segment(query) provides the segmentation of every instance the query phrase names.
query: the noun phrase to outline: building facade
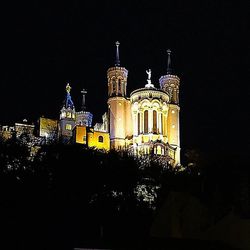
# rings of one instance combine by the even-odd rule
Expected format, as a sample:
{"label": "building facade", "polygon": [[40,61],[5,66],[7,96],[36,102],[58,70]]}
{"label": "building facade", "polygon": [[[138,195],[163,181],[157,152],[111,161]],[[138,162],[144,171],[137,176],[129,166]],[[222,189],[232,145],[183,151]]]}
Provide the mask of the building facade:
{"label": "building facade", "polygon": [[70,93],[71,88],[68,83],[66,87],[66,96],[64,104],[60,112],[59,127],[59,139],[65,143],[79,143],[93,148],[108,150],[112,149],[117,150],[126,150],[137,156],[158,156],[168,162],[173,166],[180,165],[180,136],[179,115],[180,111],[179,100],[179,92],[180,80],[178,76],[172,73],[171,64],[171,50],[167,51],[168,57],[166,74],[159,78],[159,83],[154,84],[151,80],[151,69],[146,70],[147,76],[146,84],[140,88],[133,91],[128,95],[127,90],[128,70],[120,65],[119,50],[119,42],[116,42],[116,47],[115,64],[107,70],[107,88],[108,92],[107,103],[107,111],[102,117],[104,123],[97,123],[92,127],[92,121],[93,115],[86,110],[85,99],[86,90],[80,91],[83,95],[82,107],[80,111],[76,112]]}
{"label": "building facade", "polygon": [[180,164],[180,139],[179,116],[180,109],[179,104],[179,90],[180,80],[178,76],[172,74],[171,63],[171,51],[168,49],[168,62],[166,75],[160,77],[159,82],[159,89],[151,82],[151,69],[147,70],[148,77],[147,82],[144,87],[133,91],[128,97],[127,92],[127,86],[128,72],[126,68],[121,67],[119,57],[119,44],[117,41],[116,46],[116,56],[115,67],[109,68],[107,72],[108,84],[108,107],[109,121],[110,147],[117,150],[124,149],[129,150],[136,155],[156,155],[165,157],[171,164],[175,166]]}

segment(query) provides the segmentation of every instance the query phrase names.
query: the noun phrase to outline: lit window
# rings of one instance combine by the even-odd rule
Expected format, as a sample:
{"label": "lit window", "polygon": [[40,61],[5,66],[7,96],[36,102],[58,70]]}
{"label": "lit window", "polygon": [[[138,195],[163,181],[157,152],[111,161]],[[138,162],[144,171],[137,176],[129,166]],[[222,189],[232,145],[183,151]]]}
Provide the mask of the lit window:
{"label": "lit window", "polygon": [[122,105],[120,101],[119,103],[120,107]]}
{"label": "lit window", "polygon": [[103,142],[103,136],[99,136],[98,138],[98,142],[104,143]]}
{"label": "lit window", "polygon": [[173,110],[170,112],[174,114],[176,112]]}
{"label": "lit window", "polygon": [[71,130],[72,129],[72,125],[70,124],[66,124],[66,130]]}
{"label": "lit window", "polygon": [[71,118],[71,113],[69,112],[67,112],[67,118]]}
{"label": "lit window", "polygon": [[158,145],[157,148],[157,155],[161,155],[162,151],[161,153],[161,146]]}
{"label": "lit window", "polygon": [[75,114],[72,114],[72,118],[75,118]]}
{"label": "lit window", "polygon": [[121,79],[118,79],[118,92],[121,93]]}
{"label": "lit window", "polygon": [[112,81],[112,91],[114,95],[116,91],[116,82],[114,78]]}

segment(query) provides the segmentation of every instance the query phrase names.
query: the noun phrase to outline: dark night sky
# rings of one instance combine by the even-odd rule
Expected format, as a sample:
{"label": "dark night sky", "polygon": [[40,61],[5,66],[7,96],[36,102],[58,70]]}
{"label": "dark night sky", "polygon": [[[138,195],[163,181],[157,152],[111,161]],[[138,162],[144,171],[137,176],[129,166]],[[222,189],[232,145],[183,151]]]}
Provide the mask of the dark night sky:
{"label": "dark night sky", "polygon": [[227,1],[211,1],[205,4],[195,0],[193,5],[188,1],[165,1],[165,5],[155,6],[139,1],[130,6],[124,3],[94,4],[80,3],[85,1],[68,1],[68,4],[46,4],[42,2],[6,6],[2,7],[1,52],[2,69],[1,80],[1,109],[0,124],[11,124],[24,118],[34,122],[41,115],[51,118],[58,118],[60,109],[65,96],[65,84],[69,81],[72,87],[72,97],[76,107],[79,111],[81,99],[80,90],[85,87],[88,91],[87,100],[88,109],[94,114],[94,122],[101,121],[101,116],[107,109],[107,87],[106,72],[109,67],[114,65],[115,40],[121,41],[120,54],[121,64],[129,70],[128,91],[144,86],[146,82],[146,69],[151,68],[153,81],[157,87],[159,77],[165,74],[167,58],[166,49],[171,48],[174,72],[181,78],[181,147],[197,147],[203,149],[217,148],[219,151],[229,147],[232,152],[249,149],[248,140],[248,131],[249,69],[248,65],[250,44],[249,37],[249,7],[246,0],[244,5],[237,0],[237,5]]}

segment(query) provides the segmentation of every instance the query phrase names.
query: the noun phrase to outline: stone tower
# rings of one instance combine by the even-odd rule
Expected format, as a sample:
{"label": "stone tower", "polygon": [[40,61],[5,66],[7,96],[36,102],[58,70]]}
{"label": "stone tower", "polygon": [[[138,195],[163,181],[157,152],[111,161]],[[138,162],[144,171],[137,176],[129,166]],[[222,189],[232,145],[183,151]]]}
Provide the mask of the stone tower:
{"label": "stone tower", "polygon": [[129,100],[126,95],[127,95],[126,91],[127,85],[128,70],[124,67],[120,67],[119,50],[119,42],[116,42],[116,54],[115,67],[109,68],[107,72],[108,84],[108,100],[109,128],[111,149],[124,149],[125,143],[127,137],[132,134],[131,115],[131,105]]}
{"label": "stone tower", "polygon": [[171,66],[171,52],[168,48],[167,52],[168,54],[167,70],[166,75],[162,76],[161,76],[159,80],[161,89],[165,91],[169,96],[170,100],[169,101],[168,109],[167,130],[168,142],[171,146],[176,148],[176,153],[175,157],[176,161],[176,164],[180,164],[180,139],[179,118],[179,114],[180,110],[179,103],[179,89],[180,81],[179,77],[173,74]]}
{"label": "stone tower", "polygon": [[59,136],[61,141],[65,143],[68,143],[71,139],[72,135],[72,131],[75,126],[75,121],[76,117],[75,112],[75,108],[73,102],[71,98],[70,92],[71,88],[69,84],[69,82],[66,86],[66,98],[63,106],[60,113],[59,130]]}

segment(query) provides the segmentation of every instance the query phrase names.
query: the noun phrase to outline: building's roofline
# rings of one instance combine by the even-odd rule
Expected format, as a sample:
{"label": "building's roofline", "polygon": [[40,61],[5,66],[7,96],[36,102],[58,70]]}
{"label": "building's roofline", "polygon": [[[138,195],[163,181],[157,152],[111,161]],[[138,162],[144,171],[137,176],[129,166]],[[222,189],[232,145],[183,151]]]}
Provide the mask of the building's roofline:
{"label": "building's roofline", "polygon": [[130,98],[133,94],[143,91],[141,92],[148,91],[159,92],[163,93],[167,95],[167,94],[164,90],[155,88],[149,88],[143,87],[145,88],[140,88],[135,90],[130,93]]}

